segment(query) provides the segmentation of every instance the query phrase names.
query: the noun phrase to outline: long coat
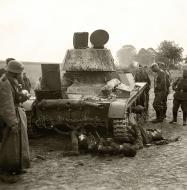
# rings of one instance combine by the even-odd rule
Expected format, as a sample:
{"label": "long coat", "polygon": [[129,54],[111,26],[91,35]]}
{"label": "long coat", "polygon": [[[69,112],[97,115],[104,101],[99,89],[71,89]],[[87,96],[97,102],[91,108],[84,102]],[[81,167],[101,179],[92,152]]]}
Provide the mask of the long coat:
{"label": "long coat", "polygon": [[8,93],[11,93],[11,99],[9,95],[10,100],[14,103],[14,111],[9,109],[9,114],[14,115],[15,113],[16,118],[15,122],[14,120],[8,123],[5,119],[6,126],[3,133],[2,146],[0,152],[0,168],[6,171],[10,171],[12,172],[21,170],[30,166],[29,144],[28,140],[27,129],[27,121],[25,113],[22,108],[21,108],[19,103],[22,98],[18,89],[18,83],[15,79],[7,77],[9,78],[9,89],[11,89],[12,90]]}

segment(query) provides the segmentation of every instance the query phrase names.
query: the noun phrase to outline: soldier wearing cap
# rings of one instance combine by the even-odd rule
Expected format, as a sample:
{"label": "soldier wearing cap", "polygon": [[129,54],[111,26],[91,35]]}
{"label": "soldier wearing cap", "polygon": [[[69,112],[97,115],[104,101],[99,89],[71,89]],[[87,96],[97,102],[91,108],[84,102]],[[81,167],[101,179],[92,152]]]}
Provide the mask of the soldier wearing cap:
{"label": "soldier wearing cap", "polygon": [[166,86],[167,90],[166,88],[165,100],[164,111],[163,109],[164,118],[166,118],[167,104],[167,98],[169,94],[170,83],[171,79],[170,74],[167,70],[166,68],[166,64],[162,62],[159,62],[158,64],[161,70],[162,69],[164,71],[166,79]]}
{"label": "soldier wearing cap", "polygon": [[177,115],[179,107],[181,106],[183,113],[183,123],[184,127],[186,125],[187,117],[187,66],[183,67],[183,77],[179,77],[172,85],[172,89],[176,92],[174,93],[173,108],[173,120],[169,123],[176,123],[177,121]]}
{"label": "soldier wearing cap", "polygon": [[163,122],[164,116],[164,112],[166,108],[165,107],[165,99],[167,92],[166,80],[166,76],[163,70],[160,69],[157,63],[153,63],[151,66],[152,71],[155,73],[156,73],[154,80],[154,90],[155,96],[153,104],[153,108],[155,109],[156,115],[156,119],[152,121],[154,123]]}

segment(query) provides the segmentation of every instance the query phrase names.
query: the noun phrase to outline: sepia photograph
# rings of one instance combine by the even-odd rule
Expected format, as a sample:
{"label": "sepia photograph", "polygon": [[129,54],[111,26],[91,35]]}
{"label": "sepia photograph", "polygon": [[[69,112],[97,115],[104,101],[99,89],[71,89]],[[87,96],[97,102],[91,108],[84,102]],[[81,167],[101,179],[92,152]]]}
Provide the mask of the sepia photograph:
{"label": "sepia photograph", "polygon": [[187,190],[187,25],[185,25],[187,17],[187,0],[0,0],[0,190]]}

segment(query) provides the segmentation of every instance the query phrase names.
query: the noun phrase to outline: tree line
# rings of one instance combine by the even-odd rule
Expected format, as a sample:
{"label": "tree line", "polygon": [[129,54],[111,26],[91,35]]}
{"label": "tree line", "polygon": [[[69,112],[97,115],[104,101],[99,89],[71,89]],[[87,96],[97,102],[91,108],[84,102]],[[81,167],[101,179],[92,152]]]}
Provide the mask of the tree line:
{"label": "tree line", "polygon": [[187,62],[187,58],[183,58],[183,51],[185,50],[173,41],[166,41],[166,40],[161,42],[156,50],[152,48],[147,48],[149,49],[142,48],[137,52],[136,48],[132,45],[125,45],[117,51],[117,57],[119,62],[124,64],[129,65],[130,63],[135,61],[140,63],[141,65],[145,66],[149,66],[154,62],[164,62],[169,67],[175,66],[180,62],[184,60]]}

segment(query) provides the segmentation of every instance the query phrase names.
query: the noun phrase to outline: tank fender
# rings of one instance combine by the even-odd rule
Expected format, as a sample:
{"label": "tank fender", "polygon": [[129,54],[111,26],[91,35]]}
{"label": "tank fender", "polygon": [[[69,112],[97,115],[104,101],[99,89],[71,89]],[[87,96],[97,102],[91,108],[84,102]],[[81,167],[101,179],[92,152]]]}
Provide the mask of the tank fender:
{"label": "tank fender", "polygon": [[125,116],[127,105],[127,100],[123,99],[119,100],[121,99],[119,99],[114,101],[110,104],[109,108],[108,117],[111,118],[124,118]]}

